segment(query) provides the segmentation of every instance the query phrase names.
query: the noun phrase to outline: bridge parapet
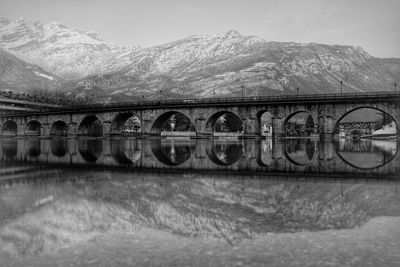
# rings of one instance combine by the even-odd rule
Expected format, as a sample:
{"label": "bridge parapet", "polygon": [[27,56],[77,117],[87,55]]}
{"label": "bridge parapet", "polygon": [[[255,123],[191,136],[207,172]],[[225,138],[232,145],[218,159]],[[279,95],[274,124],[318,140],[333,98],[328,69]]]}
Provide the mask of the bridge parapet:
{"label": "bridge parapet", "polygon": [[[167,119],[169,115],[182,114],[192,123],[197,135],[211,136],[216,132],[215,122],[220,115],[228,114],[233,121],[231,132],[239,132],[244,136],[264,135],[267,130],[274,137],[284,137],[288,134],[286,127],[289,119],[299,112],[307,112],[312,119],[315,130],[307,129],[315,135],[319,135],[323,137],[332,137],[336,128],[340,125],[342,118],[350,112],[362,108],[372,108],[389,114],[395,121],[399,133],[400,121],[400,92],[381,92],[377,93],[370,93],[311,95],[229,98],[216,98],[185,100],[148,101],[124,103],[100,104],[73,106],[39,112],[0,114],[0,124],[2,125],[10,120],[19,125],[15,135],[24,135],[26,125],[33,120],[38,121],[42,126],[41,136],[47,136],[53,134],[52,127],[58,120],[67,125],[65,131],[56,132],[66,132],[71,136],[80,134],[89,135],[94,130],[92,123],[98,120],[99,125],[96,135],[105,135],[122,134],[121,128],[130,116],[137,116],[141,123],[141,135],[161,135],[160,125]],[[262,116],[266,113],[270,114],[267,122],[262,120]],[[94,119],[84,121],[90,116]],[[1,131],[8,135],[8,131]]]}

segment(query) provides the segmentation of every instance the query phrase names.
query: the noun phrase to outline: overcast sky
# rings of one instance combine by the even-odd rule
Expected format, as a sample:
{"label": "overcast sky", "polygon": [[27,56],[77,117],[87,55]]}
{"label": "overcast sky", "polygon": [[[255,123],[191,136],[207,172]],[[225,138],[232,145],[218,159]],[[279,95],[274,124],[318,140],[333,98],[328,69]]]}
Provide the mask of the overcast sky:
{"label": "overcast sky", "polygon": [[103,38],[120,45],[132,44],[147,47],[161,44],[197,34],[203,35],[223,33],[231,29],[237,30],[244,35],[256,35],[267,40],[274,41],[312,42],[361,46],[371,55],[379,57],[400,57],[400,0],[195,0],[108,0],[0,0],[0,16],[6,17],[12,20],[21,17],[31,20],[38,20],[44,23],[52,21],[59,21],[70,27],[96,31]]}

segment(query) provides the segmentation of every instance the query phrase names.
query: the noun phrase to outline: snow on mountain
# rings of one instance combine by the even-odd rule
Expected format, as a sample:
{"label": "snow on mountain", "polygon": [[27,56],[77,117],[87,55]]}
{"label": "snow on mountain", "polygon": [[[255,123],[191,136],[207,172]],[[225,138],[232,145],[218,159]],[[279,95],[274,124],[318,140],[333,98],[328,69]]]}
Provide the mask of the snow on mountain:
{"label": "snow on mountain", "polygon": [[233,30],[226,33],[208,36],[193,36],[158,46],[142,49],[135,47],[120,47],[104,40],[95,33],[70,28],[60,23],[54,22],[44,25],[39,22],[30,22],[22,19],[12,22],[3,18],[0,22],[0,46],[29,62],[37,64],[47,70],[67,80],[60,89],[71,91],[79,95],[95,95],[106,101],[121,101],[140,99],[191,97],[239,96],[243,93],[248,96],[294,93],[298,87],[300,94],[317,93],[340,92],[340,81],[343,80],[343,92],[357,92],[389,90],[395,82],[400,80],[400,59],[383,59],[372,57],[358,47],[335,45],[287,43],[266,41],[255,36],[245,36]]}
{"label": "snow on mountain", "polygon": [[28,63],[16,57],[11,54],[0,48],[0,90],[7,89],[13,90],[17,92],[28,92],[37,89],[41,90],[44,89],[50,90],[59,87],[62,82],[60,78],[52,74],[33,64]]}
{"label": "snow on mountain", "polygon": [[344,92],[357,92],[387,90],[396,80],[400,79],[400,59],[384,59],[374,58],[358,47],[333,45],[269,42],[254,36],[244,36],[236,31],[230,31],[224,34],[209,36],[193,36],[174,42],[121,55],[119,59],[130,64],[115,66],[112,61],[108,67],[111,72],[86,77],[73,83],[66,84],[64,88],[95,94],[101,89],[100,97],[110,100],[118,101],[129,97],[135,99],[145,98],[178,97],[240,96],[243,89],[246,96],[288,93],[296,93],[296,88],[300,88],[300,93],[317,93],[340,92],[339,80],[344,80]]}
{"label": "snow on mountain", "polygon": [[40,22],[36,21],[27,21],[23,19],[19,19],[15,22],[11,22],[4,18],[0,18],[0,46],[19,57],[29,62],[37,64],[47,70],[65,78],[71,78],[82,77],[87,75],[100,73],[103,69],[102,67],[108,62],[115,59],[118,55],[134,51],[138,47],[119,47],[102,39],[95,32],[86,32],[75,28],[73,29],[69,28],[62,23],[54,22],[44,25]]}

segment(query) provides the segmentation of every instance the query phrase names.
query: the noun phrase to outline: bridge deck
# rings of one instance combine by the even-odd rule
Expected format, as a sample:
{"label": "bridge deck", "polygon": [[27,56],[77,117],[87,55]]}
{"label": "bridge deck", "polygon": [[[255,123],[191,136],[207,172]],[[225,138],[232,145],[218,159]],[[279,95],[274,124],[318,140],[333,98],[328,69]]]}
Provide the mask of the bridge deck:
{"label": "bridge deck", "polygon": [[[317,94],[295,95],[262,96],[248,97],[214,98],[192,99],[159,100],[157,101],[144,101],[124,102],[103,104],[94,104],[67,106],[56,108],[43,108],[34,113],[40,115],[74,113],[88,113],[96,111],[114,111],[130,109],[131,110],[142,110],[160,108],[195,107],[207,107],[230,106],[235,105],[240,106],[253,105],[268,105],[295,104],[342,103],[375,102],[384,100],[387,101],[400,102],[400,92],[370,92],[366,93],[355,93],[333,94]],[[1,114],[0,117],[9,117],[17,115],[32,115],[32,112],[15,112],[8,114]]]}

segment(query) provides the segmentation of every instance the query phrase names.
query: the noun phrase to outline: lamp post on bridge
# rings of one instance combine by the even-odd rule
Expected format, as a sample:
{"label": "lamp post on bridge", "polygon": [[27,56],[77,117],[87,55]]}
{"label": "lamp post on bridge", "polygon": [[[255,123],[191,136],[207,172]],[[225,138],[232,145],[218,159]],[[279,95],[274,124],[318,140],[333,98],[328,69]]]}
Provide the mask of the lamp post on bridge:
{"label": "lamp post on bridge", "polygon": [[241,85],[242,97],[242,102],[244,98],[244,85]]}
{"label": "lamp post on bridge", "polygon": [[297,86],[296,90],[296,94],[298,97],[299,93],[299,88]]}
{"label": "lamp post on bridge", "polygon": [[340,84],[341,96],[343,93],[343,82],[341,79]]}
{"label": "lamp post on bridge", "polygon": [[394,87],[395,93],[397,90],[396,91],[397,88],[397,83],[394,83]]}

